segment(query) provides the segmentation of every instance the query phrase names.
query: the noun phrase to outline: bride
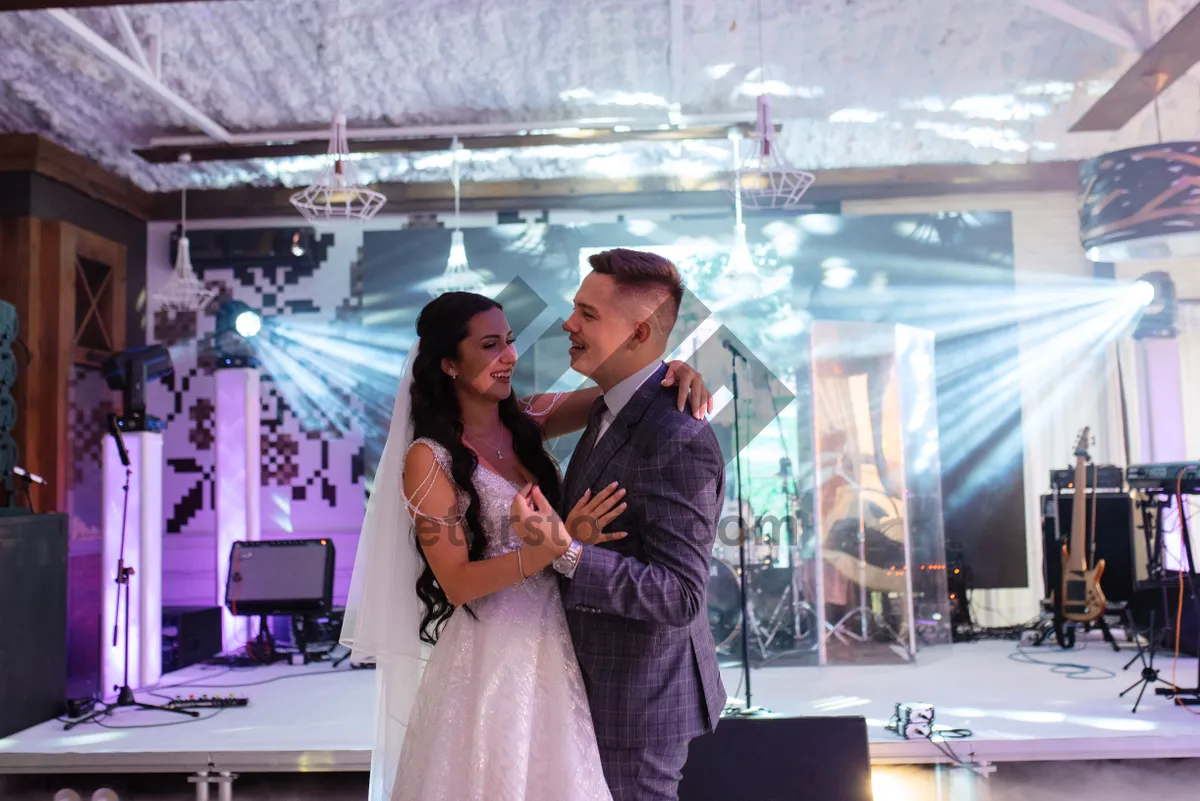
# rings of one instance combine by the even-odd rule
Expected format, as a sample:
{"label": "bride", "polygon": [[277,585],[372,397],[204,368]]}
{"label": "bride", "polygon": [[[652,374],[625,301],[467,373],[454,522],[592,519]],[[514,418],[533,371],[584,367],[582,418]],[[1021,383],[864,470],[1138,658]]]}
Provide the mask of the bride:
{"label": "bride", "polygon": [[[510,387],[516,356],[512,332],[499,303],[474,293],[450,292],[428,303],[417,319],[418,342],[409,354],[359,541],[341,640],[356,661],[374,660],[377,673],[377,718],[370,779],[371,801],[594,801],[611,798],[602,771],[589,707],[551,564],[569,545],[568,532],[602,529],[623,510],[619,488],[584,497],[563,522],[552,512],[535,515],[531,507],[557,509],[561,475],[542,441],[584,428],[598,388],[517,401]],[[710,399],[698,375],[683,362],[673,362],[664,384],[678,383],[681,410],[689,390],[694,414],[701,414]],[[539,545],[526,545],[512,524],[537,529]],[[604,533],[590,542],[618,539],[621,533]]]}

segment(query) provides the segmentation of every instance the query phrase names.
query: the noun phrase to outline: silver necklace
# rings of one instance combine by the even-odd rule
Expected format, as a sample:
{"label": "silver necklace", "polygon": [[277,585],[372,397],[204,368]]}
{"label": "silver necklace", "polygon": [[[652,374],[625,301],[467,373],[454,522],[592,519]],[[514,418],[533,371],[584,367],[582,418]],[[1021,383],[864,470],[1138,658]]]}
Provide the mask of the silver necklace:
{"label": "silver necklace", "polygon": [[503,457],[501,449],[503,442],[504,430],[502,428],[496,444],[490,443],[466,432],[463,433],[467,438],[486,445],[495,450],[496,456],[498,460],[503,460]]}

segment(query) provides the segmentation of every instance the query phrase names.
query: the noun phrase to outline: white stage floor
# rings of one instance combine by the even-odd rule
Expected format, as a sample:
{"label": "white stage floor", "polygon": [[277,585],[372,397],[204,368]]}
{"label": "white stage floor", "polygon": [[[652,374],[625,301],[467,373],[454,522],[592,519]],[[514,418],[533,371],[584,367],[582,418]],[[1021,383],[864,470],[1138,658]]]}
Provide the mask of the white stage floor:
{"label": "white stage floor", "polygon": [[[935,704],[938,726],[971,728],[974,736],[950,744],[960,758],[983,762],[1200,757],[1200,707],[1194,714],[1149,691],[1136,716],[1130,712],[1135,691],[1122,700],[1117,694],[1139,677],[1140,664],[1121,670],[1133,651],[1114,652],[1102,642],[1089,641],[1085,649],[1066,653],[1053,648],[1025,649],[1043,662],[1078,663],[1116,674],[1092,673],[1074,680],[1045,666],[1012,661],[1016,643],[991,641],[923,649],[916,664],[900,666],[766,667],[752,673],[753,703],[782,716],[861,715],[869,721],[872,759],[877,764],[921,764],[946,760],[931,742],[900,740],[883,729],[897,700]],[[204,718],[196,721],[165,713],[122,709],[103,726],[88,723],[68,732],[52,721],[0,741],[0,773],[194,772],[212,763],[217,769],[244,772],[366,770],[369,760],[375,672],[319,664],[301,668],[282,665],[234,670],[196,667],[168,675],[164,684],[189,683],[163,692],[168,695],[236,694],[250,697],[249,707],[203,712]],[[1196,659],[1180,659],[1177,682],[1182,686],[1196,686]],[[739,685],[739,671],[724,673],[731,694]],[[1169,681],[1172,660],[1159,656],[1156,661]],[[138,692],[139,700],[156,702],[147,692]]]}

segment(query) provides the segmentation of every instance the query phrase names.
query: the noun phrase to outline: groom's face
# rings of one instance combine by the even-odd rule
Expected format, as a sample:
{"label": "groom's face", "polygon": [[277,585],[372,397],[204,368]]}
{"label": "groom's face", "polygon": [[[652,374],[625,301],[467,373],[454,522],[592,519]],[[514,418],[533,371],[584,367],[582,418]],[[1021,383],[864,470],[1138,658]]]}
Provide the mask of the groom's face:
{"label": "groom's face", "polygon": [[609,373],[616,374],[620,372],[624,358],[628,352],[638,321],[632,317],[629,300],[611,276],[592,272],[583,281],[574,299],[574,310],[562,327],[569,335],[571,346],[569,354],[572,368],[577,372],[594,380],[603,385]]}

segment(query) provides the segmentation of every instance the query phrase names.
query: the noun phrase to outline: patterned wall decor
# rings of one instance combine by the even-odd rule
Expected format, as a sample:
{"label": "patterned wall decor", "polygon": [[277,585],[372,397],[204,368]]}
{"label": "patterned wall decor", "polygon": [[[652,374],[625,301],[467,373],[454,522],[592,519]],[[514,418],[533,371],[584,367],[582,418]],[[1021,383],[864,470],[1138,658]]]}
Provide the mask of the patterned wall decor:
{"label": "patterned wall decor", "polygon": [[67,494],[71,541],[99,541],[101,537],[102,489],[102,444],[106,431],[107,416],[114,411],[118,402],[115,393],[111,392],[99,371],[93,368],[75,365],[68,383],[69,438],[73,458],[69,465]]}
{"label": "patterned wall decor", "polygon": [[[361,234],[339,231],[324,236],[327,246],[312,264],[252,266],[205,270],[202,278],[220,294],[203,313],[177,313],[151,307],[150,339],[170,348],[176,374],[148,388],[149,413],[166,421],[163,507],[165,516],[164,599],[167,604],[211,603],[211,543],[215,533],[214,484],[215,379],[201,347],[195,344],[214,332],[216,310],[224,300],[235,299],[246,303],[267,318],[289,317],[317,323],[333,321],[361,304],[350,282],[358,258]],[[357,534],[363,515],[362,457],[363,437],[348,425],[331,422],[324,410],[310,404],[295,409],[285,398],[296,397],[285,376],[272,376],[264,369],[262,380],[261,427],[262,536],[266,539]],[[169,232],[151,229],[149,292],[170,275],[155,262],[166,262]],[[353,539],[338,548],[339,593],[353,563]]]}
{"label": "patterned wall decor", "polygon": [[106,570],[101,559],[101,541],[103,501],[102,450],[108,415],[116,409],[119,399],[109,388],[97,369],[75,365],[68,381],[68,434],[72,459],[68,466],[67,509],[69,518],[68,679],[68,697],[84,697],[99,691],[102,584],[115,570],[115,565]]}
{"label": "patterned wall decor", "polygon": [[[168,533],[211,530],[214,521],[212,504],[214,381],[211,369],[199,359],[193,337],[212,333],[217,305],[229,298],[244,301],[266,318],[302,315],[317,320],[332,320],[341,306],[353,304],[350,288],[351,261],[344,249],[333,246],[322,263],[293,267],[243,267],[205,272],[205,280],[219,289],[219,296],[204,314],[154,312],[153,340],[171,346],[177,374],[150,389],[150,408],[167,422],[165,479],[167,526]],[[262,440],[263,531],[295,533],[354,528],[361,522],[362,504],[338,505],[339,491],[351,498],[362,498],[352,466],[362,446],[361,438],[332,425],[317,408],[292,409],[285,399],[284,376],[263,375]]]}

